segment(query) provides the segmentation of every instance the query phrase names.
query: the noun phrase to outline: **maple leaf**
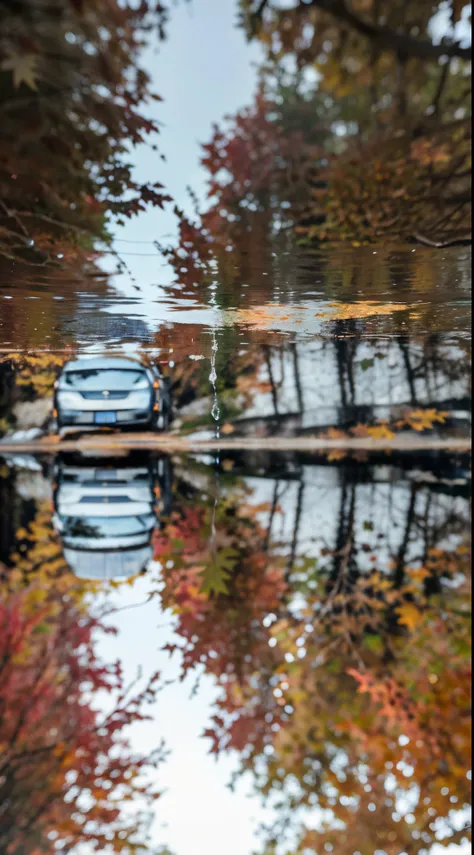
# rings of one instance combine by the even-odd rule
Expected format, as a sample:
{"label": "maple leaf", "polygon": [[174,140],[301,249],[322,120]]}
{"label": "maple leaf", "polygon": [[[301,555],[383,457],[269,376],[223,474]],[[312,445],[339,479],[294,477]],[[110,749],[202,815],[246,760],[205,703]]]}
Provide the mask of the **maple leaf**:
{"label": "maple leaf", "polygon": [[405,417],[405,423],[416,431],[420,432],[431,429],[435,423],[444,423],[449,414],[447,411],[439,411],[433,408],[431,409],[419,409],[410,411]]}
{"label": "maple leaf", "polygon": [[339,302],[335,302],[329,305],[330,312],[322,314],[329,320],[337,320],[360,319],[370,317],[376,315],[389,315],[395,312],[405,310],[409,307],[403,303],[384,303],[369,300],[367,301],[356,301],[349,303]]}
{"label": "maple leaf", "polygon": [[0,67],[3,71],[11,70],[13,77],[13,84],[15,88],[19,88],[22,82],[31,89],[37,91],[36,79],[38,75],[37,68],[38,59],[36,55],[28,53],[24,54],[10,53],[2,63]]}
{"label": "maple leaf", "polygon": [[422,617],[421,613],[417,607],[410,603],[405,603],[395,610],[399,617],[399,622],[411,630],[415,629],[419,624]]}
{"label": "maple leaf", "polygon": [[375,439],[390,439],[395,437],[395,433],[389,429],[387,425],[380,424],[375,426],[369,427],[367,428],[367,432],[369,436]]}
{"label": "maple leaf", "polygon": [[238,551],[230,547],[226,547],[213,554],[200,575],[202,579],[201,591],[208,594],[212,593],[217,594],[221,593],[226,594],[228,591],[228,579],[233,570],[239,555]]}
{"label": "maple leaf", "polygon": [[429,570],[425,568],[422,567],[418,568],[407,568],[407,572],[409,572],[412,580],[419,582],[424,582],[428,578],[429,578],[431,574]]}

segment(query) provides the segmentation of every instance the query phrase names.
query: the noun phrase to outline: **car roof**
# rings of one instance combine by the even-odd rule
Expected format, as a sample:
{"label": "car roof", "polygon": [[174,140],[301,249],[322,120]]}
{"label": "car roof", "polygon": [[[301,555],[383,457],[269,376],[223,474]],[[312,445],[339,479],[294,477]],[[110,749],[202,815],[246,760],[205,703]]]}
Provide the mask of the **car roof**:
{"label": "car roof", "polygon": [[63,367],[63,371],[67,372],[74,371],[81,371],[93,369],[97,370],[118,369],[126,370],[129,369],[140,369],[145,370],[145,366],[137,360],[121,357],[95,357],[68,361]]}

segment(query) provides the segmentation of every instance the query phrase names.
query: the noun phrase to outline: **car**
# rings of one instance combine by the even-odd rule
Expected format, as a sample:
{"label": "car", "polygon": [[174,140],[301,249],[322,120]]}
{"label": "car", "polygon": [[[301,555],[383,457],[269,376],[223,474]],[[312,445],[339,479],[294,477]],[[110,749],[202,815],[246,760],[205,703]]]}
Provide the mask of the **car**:
{"label": "car", "polygon": [[168,381],[156,366],[147,366],[132,358],[107,356],[71,360],[64,365],[54,389],[54,413],[59,430],[66,427],[84,428],[109,426],[132,428],[140,427],[144,429],[167,428],[170,420],[170,398]]}
{"label": "car", "polygon": [[139,456],[132,459],[90,459],[80,455],[63,455],[58,456],[54,464],[53,502],[54,508],[53,524],[60,537],[65,561],[77,577],[89,579],[114,579],[127,578],[141,572],[152,557],[151,541],[154,530],[160,527],[162,518],[169,513],[171,505],[171,464],[168,457]]}

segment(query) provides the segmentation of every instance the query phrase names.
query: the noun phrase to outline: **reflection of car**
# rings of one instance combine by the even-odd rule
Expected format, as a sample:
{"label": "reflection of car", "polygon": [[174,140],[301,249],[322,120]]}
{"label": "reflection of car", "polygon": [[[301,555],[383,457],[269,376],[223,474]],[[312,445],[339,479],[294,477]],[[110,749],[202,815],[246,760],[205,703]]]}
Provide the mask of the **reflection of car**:
{"label": "reflection of car", "polygon": [[114,461],[62,457],[55,464],[54,503],[55,507],[54,524],[61,537],[65,560],[79,577],[103,579],[115,577],[127,577],[141,571],[152,557],[151,538],[153,531],[159,524],[160,516],[168,514],[171,501],[171,472],[169,458],[145,457],[131,462],[128,458]]}
{"label": "reflection of car", "polygon": [[102,357],[76,360],[66,363],[55,386],[54,407],[59,429],[66,426],[81,426],[154,427],[167,428],[170,415],[170,399],[167,381],[156,366],[148,367],[132,359],[121,357]]}

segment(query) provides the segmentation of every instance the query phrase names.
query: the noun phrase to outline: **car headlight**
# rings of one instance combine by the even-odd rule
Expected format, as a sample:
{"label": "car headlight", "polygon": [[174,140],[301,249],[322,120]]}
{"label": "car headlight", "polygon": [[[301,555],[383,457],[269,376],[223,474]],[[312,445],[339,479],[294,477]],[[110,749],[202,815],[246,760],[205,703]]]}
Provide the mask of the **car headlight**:
{"label": "car headlight", "polygon": [[134,383],[134,390],[149,389],[150,385],[150,383],[147,377],[143,376],[135,385]]}
{"label": "car headlight", "polygon": [[81,395],[77,393],[73,392],[65,391],[59,391],[57,394],[57,402],[60,408],[67,410],[68,409],[72,410],[81,409],[83,400]]}

